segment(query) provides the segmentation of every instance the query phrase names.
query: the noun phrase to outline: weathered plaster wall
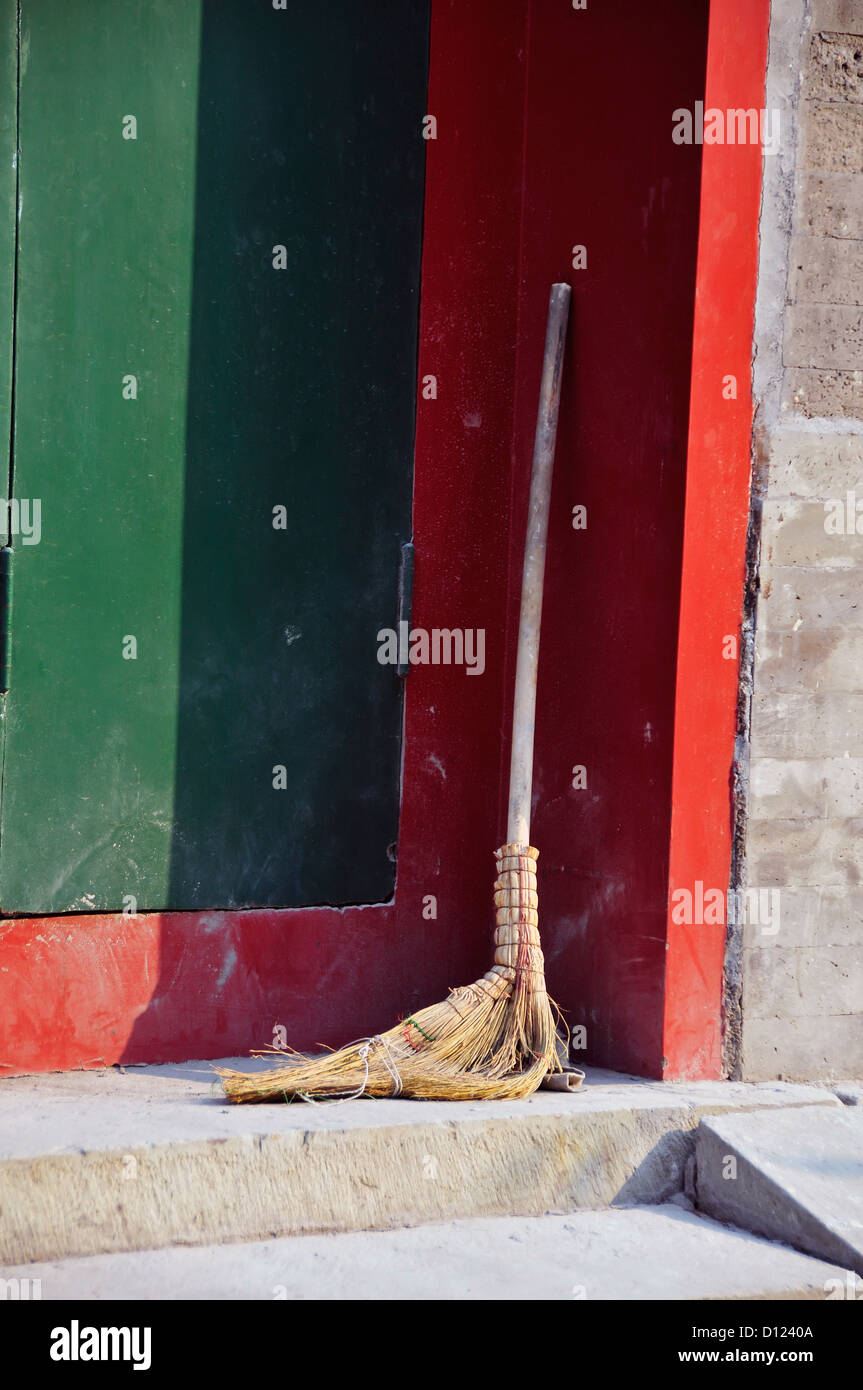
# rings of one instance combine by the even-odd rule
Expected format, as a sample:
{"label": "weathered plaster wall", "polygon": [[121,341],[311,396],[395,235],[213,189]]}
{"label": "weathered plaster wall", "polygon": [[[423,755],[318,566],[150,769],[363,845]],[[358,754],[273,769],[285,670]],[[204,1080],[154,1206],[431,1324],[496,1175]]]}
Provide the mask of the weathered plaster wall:
{"label": "weathered plaster wall", "polygon": [[[778,890],[779,923],[749,920],[730,937],[729,982],[741,990],[739,1022],[729,1063],[746,1080],[863,1075],[863,0],[773,0],[766,105],[781,111],[781,149],[765,161],[754,371],[753,557],[759,565],[754,617],[754,662],[743,655],[743,724],[750,723],[748,802],[743,808],[742,871],[748,887]],[[859,529],[831,530],[850,492],[860,499]]]}

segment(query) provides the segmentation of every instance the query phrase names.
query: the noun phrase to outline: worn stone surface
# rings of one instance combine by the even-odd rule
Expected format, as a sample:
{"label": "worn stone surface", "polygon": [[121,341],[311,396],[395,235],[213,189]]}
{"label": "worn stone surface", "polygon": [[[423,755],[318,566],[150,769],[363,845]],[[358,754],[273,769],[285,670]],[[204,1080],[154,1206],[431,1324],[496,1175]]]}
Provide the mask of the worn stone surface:
{"label": "worn stone surface", "polygon": [[773,505],[786,498],[815,499],[822,501],[831,496],[844,496],[848,490],[858,489],[863,498],[863,432],[854,434],[806,430],[779,431],[771,438],[767,473],[768,499]]}
{"label": "worn stone surface", "polygon": [[861,512],[856,509],[856,492],[852,491],[852,501],[848,501],[848,488],[830,492],[827,500],[768,498],[763,506],[762,591],[767,599],[774,567],[791,567],[847,570],[863,562],[863,487],[860,493]]}
{"label": "worn stone surface", "polygon": [[815,1078],[825,1081],[850,1072],[863,1075],[863,1015],[858,1011],[852,1014],[830,1014],[818,1017],[799,1017],[795,1014],[763,1019],[754,1016],[748,1019],[744,1030],[742,1068],[745,1075],[755,1080],[781,1076],[787,1079]]}
{"label": "worn stone surface", "polygon": [[838,304],[863,305],[863,241],[844,240],[834,237],[799,235],[793,241],[789,271],[789,299],[798,304]]}
{"label": "worn stone surface", "polygon": [[829,756],[860,756],[863,752],[863,691],[803,691],[799,693],[759,688],[753,694],[752,756],[797,758],[822,755]]}
{"label": "worn stone surface", "polygon": [[814,28],[824,31],[830,31],[841,34],[863,35],[863,0],[812,0],[812,16]]}
{"label": "worn stone surface", "polygon": [[763,572],[762,630],[789,632],[815,628],[860,628],[863,624],[863,565],[831,572],[817,568],[765,565]]}
{"label": "worn stone surface", "polygon": [[710,1214],[863,1274],[863,1114],[847,1108],[810,1112],[803,1109],[746,1115],[711,1117],[701,1124],[696,1139],[696,1187],[698,1208]]}
{"label": "worn stone surface", "polygon": [[856,103],[837,104],[831,103],[809,102],[803,144],[802,158],[805,168],[856,174],[863,172],[863,108]]}
{"label": "worn stone surface", "polygon": [[373,1229],[485,1215],[530,1215],[623,1203],[663,1201],[680,1189],[700,1116],[736,1106],[801,1104],[840,1105],[831,1092],[776,1083],[761,1087],[716,1083],[662,1084],[593,1072],[583,1093],[539,1093],[526,1101],[471,1103],[384,1101],[230,1107],[210,1090],[207,1064],[10,1079],[0,1089],[0,1261],[14,1263],[150,1247],[366,1228]]}
{"label": "worn stone surface", "polygon": [[784,401],[786,408],[799,411],[800,415],[810,419],[833,418],[852,418],[856,421],[863,418],[863,371],[847,372],[793,368],[786,373]]}
{"label": "worn stone surface", "polygon": [[823,102],[845,101],[863,103],[863,49],[858,36],[849,33],[825,32],[825,27],[821,25],[811,37],[809,59],[805,72],[804,96]]}
{"label": "worn stone surface", "polygon": [[814,886],[819,887],[854,888],[863,878],[863,816],[850,821],[832,819],[752,820],[749,825],[748,848],[749,881],[759,887]]}
{"label": "worn stone surface", "polygon": [[795,222],[798,232],[820,237],[863,239],[863,175],[808,170],[801,172]]}
{"label": "worn stone surface", "polygon": [[852,818],[863,804],[863,758],[841,758],[792,760],[758,759],[751,767],[751,788],[750,813],[754,819],[790,819],[806,817],[825,819],[830,815]]}
{"label": "worn stone surface", "polygon": [[786,366],[854,371],[863,369],[863,312],[857,304],[818,303],[790,306],[787,314],[784,356]]}
{"label": "worn stone surface", "polygon": [[863,888],[825,887],[820,885],[815,887],[786,886],[779,889],[780,927],[779,932],[763,931],[759,923],[747,921],[744,927],[745,946],[758,949],[778,945],[784,948],[863,947]]}
{"label": "worn stone surface", "polygon": [[760,688],[785,693],[812,693],[830,691],[858,692],[863,664],[863,636],[860,632],[843,628],[812,630],[801,628],[798,632],[782,633],[761,632],[757,639],[757,664]]}
{"label": "worn stone surface", "polygon": [[39,1280],[43,1300],[385,1300],[581,1300],[820,1299],[853,1296],[854,1282],[842,1269],[670,1205],[523,1218],[476,1219],[388,1231],[303,1236],[251,1243],[152,1250],[6,1268],[0,1278]]}
{"label": "worn stone surface", "polygon": [[745,959],[747,1008],[751,1018],[794,1017],[798,1019],[817,1020],[831,1011],[851,1016],[857,1006],[857,980],[863,965],[863,946],[809,948],[797,949],[774,937],[772,944],[764,944],[747,951]]}

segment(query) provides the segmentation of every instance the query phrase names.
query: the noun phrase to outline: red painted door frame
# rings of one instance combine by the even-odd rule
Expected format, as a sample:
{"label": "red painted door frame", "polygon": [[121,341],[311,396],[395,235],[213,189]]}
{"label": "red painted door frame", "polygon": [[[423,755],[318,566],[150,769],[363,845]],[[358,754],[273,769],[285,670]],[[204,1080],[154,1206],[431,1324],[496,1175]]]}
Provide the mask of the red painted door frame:
{"label": "red painted door frame", "polygon": [[[663,1032],[663,1073],[666,1078],[713,1078],[721,1076],[721,1023],[726,926],[722,923],[674,921],[678,890],[726,893],[730,882],[732,843],[732,776],[739,679],[739,651],[749,507],[752,415],[751,358],[758,261],[758,226],[762,178],[762,152],[759,144],[716,144],[704,145],[696,293],[675,716],[665,1000]],[[711,0],[704,110],[764,107],[770,0]],[[726,382],[735,377],[736,399]]]}
{"label": "red painted door frame", "polygon": [[[520,165],[507,152],[519,148],[524,37],[530,4],[478,4],[467,14],[461,0],[433,0],[429,109],[438,118],[438,141],[428,145],[414,509],[417,560],[413,624],[486,628],[487,662],[481,680],[455,667],[424,667],[407,680],[403,787],[397,883],[394,902],[360,907],[8,919],[0,924],[0,1068],[6,1073],[233,1055],[272,1043],[278,1027],[296,1047],[333,1044],[391,1025],[394,1011],[408,1012],[482,972],[488,964],[492,852],[501,837],[507,631],[512,460],[500,442],[513,440],[519,267],[507,251],[518,238]],[[737,702],[737,662],[722,659],[723,638],[739,632],[749,485],[750,365],[761,173],[759,147],[706,145],[703,162],[675,722],[669,891],[697,882],[727,887],[731,852],[730,778]],[[719,1076],[724,928],[676,926],[669,915],[663,1041],[666,1077]],[[711,0],[706,107],[762,107],[769,0]],[[471,123],[493,122],[497,137],[478,154],[471,140]],[[502,341],[512,343],[512,355],[490,376],[486,363]],[[737,400],[723,399],[722,378],[737,375]],[[426,377],[436,377],[437,399],[421,395]],[[452,178],[458,168],[461,200],[453,206]]]}

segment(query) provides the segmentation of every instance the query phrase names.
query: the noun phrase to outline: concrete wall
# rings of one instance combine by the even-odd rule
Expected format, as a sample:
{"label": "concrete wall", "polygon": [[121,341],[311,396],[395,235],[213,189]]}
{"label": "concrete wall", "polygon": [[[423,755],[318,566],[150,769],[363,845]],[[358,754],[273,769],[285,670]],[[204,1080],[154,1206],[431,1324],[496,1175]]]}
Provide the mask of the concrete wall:
{"label": "concrete wall", "polygon": [[[743,659],[742,735],[750,734],[748,778],[737,774],[744,791],[738,811],[740,881],[760,889],[778,889],[779,922],[749,921],[730,936],[728,974],[731,989],[729,1070],[750,1080],[778,1077],[806,1079],[863,1075],[863,0],[773,0],[766,105],[781,110],[781,149],[765,159],[754,369],[755,410],[750,605]],[[848,492],[859,498],[859,532],[847,524]]]}

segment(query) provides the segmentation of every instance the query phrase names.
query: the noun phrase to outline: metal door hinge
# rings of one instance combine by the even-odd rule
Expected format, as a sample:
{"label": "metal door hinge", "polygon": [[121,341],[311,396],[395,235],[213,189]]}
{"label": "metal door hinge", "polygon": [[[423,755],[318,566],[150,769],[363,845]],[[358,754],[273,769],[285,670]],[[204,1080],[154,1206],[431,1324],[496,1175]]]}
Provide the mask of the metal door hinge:
{"label": "metal door hinge", "polygon": [[403,633],[409,634],[410,628],[413,592],[415,549],[413,543],[408,542],[401,546],[398,587],[398,621],[397,626],[399,658],[395,672],[400,679],[406,677],[410,668],[408,657],[408,642],[402,640]]}

